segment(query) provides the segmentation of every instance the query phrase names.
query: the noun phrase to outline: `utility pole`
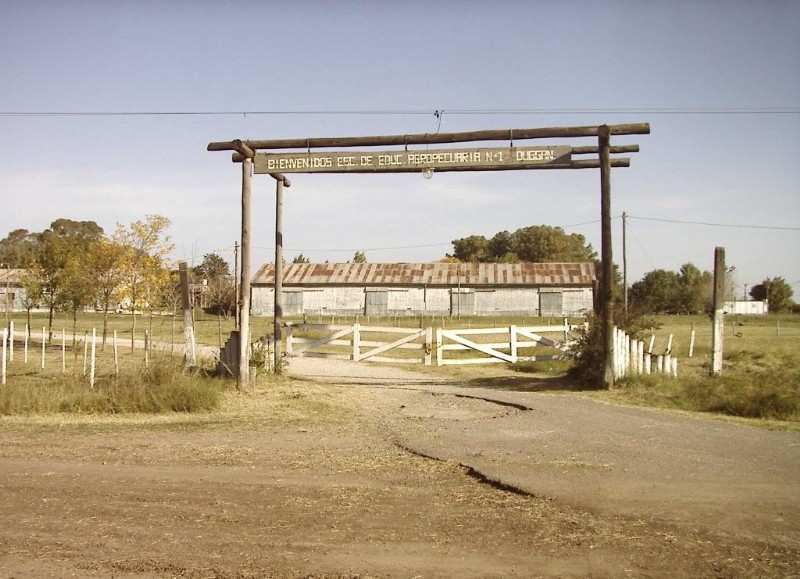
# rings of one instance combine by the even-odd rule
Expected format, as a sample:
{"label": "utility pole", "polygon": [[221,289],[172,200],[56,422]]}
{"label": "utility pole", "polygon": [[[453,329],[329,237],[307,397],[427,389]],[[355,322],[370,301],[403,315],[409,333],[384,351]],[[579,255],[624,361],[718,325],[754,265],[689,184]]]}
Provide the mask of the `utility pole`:
{"label": "utility pole", "polygon": [[609,388],[614,386],[613,310],[613,261],[611,223],[610,140],[610,129],[607,125],[603,125],[598,128],[598,146],[600,166],[601,188],[601,264],[602,268],[601,277],[601,309],[602,313],[601,326],[603,361],[602,387]]}
{"label": "utility pole", "polygon": [[627,273],[626,228],[627,216],[626,212],[622,212],[622,225],[623,270],[623,284],[624,292],[623,296],[624,304],[624,311],[626,319],[628,314],[628,294]]}

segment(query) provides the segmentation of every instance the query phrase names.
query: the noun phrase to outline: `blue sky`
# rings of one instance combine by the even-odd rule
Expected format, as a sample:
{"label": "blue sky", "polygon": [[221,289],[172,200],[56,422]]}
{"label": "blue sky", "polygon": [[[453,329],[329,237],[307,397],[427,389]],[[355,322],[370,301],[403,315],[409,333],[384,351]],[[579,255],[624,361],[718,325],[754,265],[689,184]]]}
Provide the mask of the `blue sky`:
{"label": "blue sky", "polygon": [[[649,122],[652,134],[615,138],[612,144],[639,143],[630,167],[611,172],[616,262],[621,262],[621,212],[627,212],[629,282],[656,268],[678,270],[686,261],[711,270],[715,246],[724,246],[741,290],[772,276],[783,276],[800,296],[800,92],[800,2],[322,2],[88,2],[3,1],[0,6],[0,236],[18,227],[40,232],[58,217],[96,221],[107,231],[155,212],[170,218],[175,258],[199,264],[204,253],[217,251],[230,262],[239,231],[240,171],[227,154],[206,152],[207,142],[235,139],[302,138]],[[428,181],[417,175],[295,175],[285,195],[284,234],[287,259],[301,252],[315,261],[347,261],[359,249],[373,262],[432,261],[444,256],[454,238],[548,223],[585,236],[599,252],[599,172],[589,170],[438,174]],[[275,181],[258,175],[254,181],[254,265],[272,260]],[[232,113],[236,114],[32,115],[6,113]]]}

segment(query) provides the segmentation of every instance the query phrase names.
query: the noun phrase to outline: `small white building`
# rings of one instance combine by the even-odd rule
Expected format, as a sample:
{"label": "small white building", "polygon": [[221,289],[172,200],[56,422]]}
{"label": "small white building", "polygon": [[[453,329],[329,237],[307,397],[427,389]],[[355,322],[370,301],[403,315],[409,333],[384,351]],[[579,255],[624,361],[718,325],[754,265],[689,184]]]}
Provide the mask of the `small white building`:
{"label": "small white building", "polygon": [[22,269],[0,269],[0,312],[5,311],[25,311],[26,293],[22,283],[22,278],[26,270]]}
{"label": "small white building", "polygon": [[[360,264],[286,264],[283,268],[283,316],[320,315],[488,315],[566,316],[585,314],[593,309],[593,287],[596,277],[594,263],[529,263],[507,264],[485,263],[435,263]],[[274,304],[274,264],[266,264],[258,270],[251,283],[251,310],[253,315],[272,316]]]}
{"label": "small white building", "polygon": [[768,301],[726,301],[723,306],[723,313],[727,314],[742,315],[766,315],[768,312]]}

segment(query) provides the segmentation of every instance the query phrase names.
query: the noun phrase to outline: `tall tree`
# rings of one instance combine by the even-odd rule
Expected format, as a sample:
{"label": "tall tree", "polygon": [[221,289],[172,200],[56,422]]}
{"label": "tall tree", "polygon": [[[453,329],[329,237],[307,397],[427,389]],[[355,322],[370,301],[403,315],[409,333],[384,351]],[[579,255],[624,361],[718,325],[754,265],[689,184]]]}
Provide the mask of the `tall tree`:
{"label": "tall tree", "polygon": [[103,230],[95,222],[87,221],[78,222],[67,219],[58,219],[52,223],[50,228],[39,234],[33,263],[29,269],[29,274],[38,280],[34,288],[32,284],[29,288],[38,291],[37,299],[48,308],[48,326],[51,337],[54,311],[58,306],[83,307],[86,296],[77,296],[84,291],[79,288],[81,282],[79,270],[84,271],[89,261],[88,257],[91,245],[99,240]]}
{"label": "tall tree", "polygon": [[695,266],[691,263],[686,263],[681,268],[678,274],[680,289],[680,309],[681,313],[692,314],[700,313],[710,309],[711,292],[713,287],[713,276],[708,272],[702,272]]}
{"label": "tall tree", "polygon": [[353,258],[352,262],[358,264],[367,263],[367,259],[365,253],[361,251],[356,251]]}
{"label": "tall tree", "polygon": [[767,300],[769,311],[775,313],[791,310],[793,303],[793,290],[783,277],[765,278],[761,284],[755,285],[750,292],[750,296],[755,300]]}
{"label": "tall tree", "polygon": [[97,298],[103,312],[102,348],[105,349],[108,329],[108,317],[111,306],[120,302],[124,295],[123,287],[124,277],[124,261],[126,248],[112,239],[103,237],[92,247],[90,258],[92,269],[91,281],[95,284],[97,291]]}
{"label": "tall tree", "polygon": [[454,253],[448,256],[463,262],[488,262],[515,263],[520,261],[544,263],[561,262],[585,262],[597,260],[597,254],[581,234],[567,234],[562,228],[542,225],[521,228],[512,233],[505,231],[498,232],[489,240],[482,236],[475,235],[453,240]]}
{"label": "tall tree", "polygon": [[513,248],[513,235],[507,231],[502,231],[495,234],[488,242],[487,250],[493,261],[504,263],[514,263],[520,261]]}
{"label": "tall tree", "polygon": [[31,266],[35,258],[37,247],[39,241],[38,234],[29,232],[25,229],[17,229],[10,232],[5,239],[0,240],[0,263],[9,268],[18,268],[25,269]]}
{"label": "tall tree", "polygon": [[674,272],[658,269],[646,273],[642,280],[635,282],[629,290],[629,301],[632,308],[637,311],[645,313],[675,313],[681,310],[681,285],[679,276]]}
{"label": "tall tree", "polygon": [[452,242],[454,250],[452,257],[462,262],[484,262],[489,260],[490,255],[488,250],[489,244],[484,236],[472,235],[467,237],[454,240]]}
{"label": "tall tree", "polygon": [[134,349],[137,313],[137,308],[143,305],[149,295],[155,296],[157,292],[169,277],[169,272],[163,269],[164,260],[173,247],[165,233],[171,223],[168,218],[152,214],[146,216],[144,220],[132,222],[128,228],[118,224],[115,236],[115,241],[126,248],[123,260],[124,284],[125,294],[131,304],[132,320],[131,348]]}
{"label": "tall tree", "polygon": [[222,278],[226,278],[230,276],[230,265],[221,257],[215,253],[210,253],[204,255],[201,265],[195,267],[194,272],[196,277],[210,281]]}
{"label": "tall tree", "polygon": [[310,263],[310,259],[306,257],[301,253],[293,258],[292,263],[296,264],[309,263]]}
{"label": "tall tree", "polygon": [[586,243],[584,236],[579,234],[566,234],[562,228],[543,225],[523,228],[515,231],[512,237],[512,246],[514,253],[524,262],[581,262],[594,261],[598,258],[591,245]]}

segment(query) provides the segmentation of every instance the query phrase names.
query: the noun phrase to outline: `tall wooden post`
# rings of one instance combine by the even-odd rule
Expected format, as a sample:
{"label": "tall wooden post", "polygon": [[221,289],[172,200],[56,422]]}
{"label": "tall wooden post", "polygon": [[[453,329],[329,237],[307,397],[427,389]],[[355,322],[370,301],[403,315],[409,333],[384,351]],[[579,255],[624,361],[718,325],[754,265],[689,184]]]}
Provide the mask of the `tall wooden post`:
{"label": "tall wooden post", "polygon": [[196,365],[196,361],[192,355],[193,350],[192,343],[193,330],[192,307],[189,282],[188,278],[187,265],[185,262],[179,262],[179,270],[183,316],[184,344],[185,360],[186,366],[193,367]]}
{"label": "tall wooden post", "polygon": [[724,309],[725,281],[725,248],[716,246],[715,251],[713,300],[712,356],[711,375],[720,373],[722,369],[723,349]]}
{"label": "tall wooden post", "polygon": [[249,387],[249,370],[250,296],[250,210],[252,171],[252,159],[248,157],[242,161],[242,193],[241,236],[241,274],[239,303],[240,307],[239,320],[240,324],[239,339],[239,364],[237,385],[239,389],[245,389]]}
{"label": "tall wooden post", "polygon": [[237,332],[239,329],[239,310],[240,306],[239,301],[239,245],[238,241],[234,241],[234,294],[236,303],[234,308],[235,320],[234,328]]}
{"label": "tall wooden post", "polygon": [[274,300],[274,369],[277,373],[280,369],[282,345],[282,279],[283,261],[282,252],[283,246],[282,223],[282,200],[284,183],[283,179],[277,179],[276,186],[275,259]]}
{"label": "tall wooden post", "polygon": [[623,262],[623,296],[624,312],[627,320],[628,308],[628,297],[627,274],[627,246],[626,237],[627,215],[624,211],[622,214],[622,240]]}
{"label": "tall wooden post", "polygon": [[613,266],[611,225],[610,144],[610,130],[607,125],[603,125],[598,128],[598,142],[600,166],[601,184],[601,291],[602,324],[601,329],[604,367],[603,371],[602,386],[606,388],[614,387],[613,338]]}

